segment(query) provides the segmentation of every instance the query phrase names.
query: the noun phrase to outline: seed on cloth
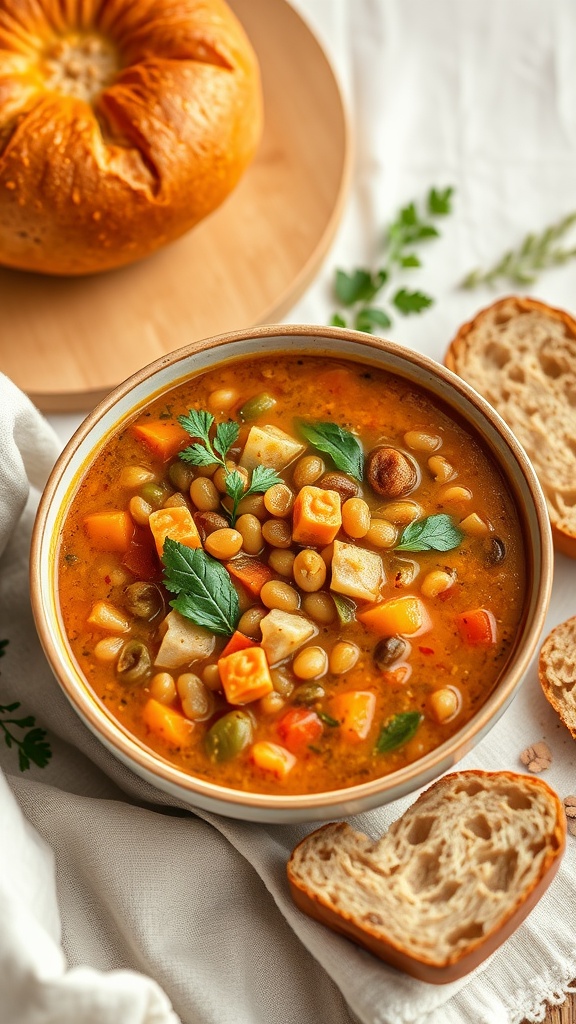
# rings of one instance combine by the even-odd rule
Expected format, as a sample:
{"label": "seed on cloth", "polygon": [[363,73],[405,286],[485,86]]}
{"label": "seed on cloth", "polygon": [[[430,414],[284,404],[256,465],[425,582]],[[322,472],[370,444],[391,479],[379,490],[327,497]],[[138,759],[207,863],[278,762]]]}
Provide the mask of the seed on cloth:
{"label": "seed on cloth", "polygon": [[552,754],[547,744],[543,741],[539,741],[525,749],[520,755],[520,761],[527,767],[530,772],[537,774],[549,768],[552,762]]}

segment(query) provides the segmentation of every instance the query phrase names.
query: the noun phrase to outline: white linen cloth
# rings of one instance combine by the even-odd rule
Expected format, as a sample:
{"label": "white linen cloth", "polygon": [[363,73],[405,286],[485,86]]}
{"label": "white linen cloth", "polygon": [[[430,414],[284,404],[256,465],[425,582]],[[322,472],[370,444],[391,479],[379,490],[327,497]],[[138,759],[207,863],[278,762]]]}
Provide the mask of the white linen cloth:
{"label": "white linen cloth", "polygon": [[[401,975],[299,913],[289,901],[284,868],[290,849],[309,827],[266,827],[170,810],[168,798],[142,782],[114,759],[82,725],[52,678],[35,636],[27,591],[27,559],[34,498],[18,520],[27,488],[25,469],[36,486],[55,456],[54,438],[26,400],[3,379],[0,392],[0,549],[0,637],[11,641],[0,664],[0,704],[17,700],[49,733],[54,755],[47,768],[19,775],[15,750],[0,744],[0,761],[9,785],[0,780],[0,1024],[190,1024],[347,1024],[356,1017],[365,1024],[510,1024],[542,1018],[544,1000],[559,1001],[576,973],[576,842],[571,840],[558,877],[538,907],[510,940],[472,975],[450,986],[428,986]],[[455,291],[456,282],[473,266],[490,262],[527,230],[541,227],[576,207],[576,7],[568,0],[298,0],[297,7],[311,18],[339,69],[356,133],[356,165],[351,197],[337,242],[318,279],[289,319],[325,323],[333,309],[328,287],[336,265],[348,268],[375,259],[382,229],[401,203],[423,195],[431,185],[456,185],[455,214],[442,223],[443,237],[424,251],[425,267],[405,279],[435,295],[438,304],[420,318],[397,320],[389,335],[440,359],[457,325],[493,296]],[[516,700],[492,732],[458,767],[522,770],[517,755],[528,744],[544,737],[553,749],[554,764],[545,777],[563,797],[576,789],[576,746],[542,697],[533,665]],[[558,556],[548,628],[575,612],[574,563]],[[536,295],[573,308],[574,263],[542,277]],[[410,801],[405,800],[351,822],[372,835],[380,834]],[[71,418],[53,418],[61,436],[71,433]]]}

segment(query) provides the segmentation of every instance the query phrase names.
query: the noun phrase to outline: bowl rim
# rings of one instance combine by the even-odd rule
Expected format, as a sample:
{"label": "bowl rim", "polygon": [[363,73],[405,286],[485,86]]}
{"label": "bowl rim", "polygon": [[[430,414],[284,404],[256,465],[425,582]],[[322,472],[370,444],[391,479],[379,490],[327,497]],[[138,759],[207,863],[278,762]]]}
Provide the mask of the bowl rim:
{"label": "bowl rim", "polygon": [[[517,691],[542,633],[551,594],[553,570],[552,537],[546,501],[532,465],[515,435],[489,403],[461,378],[435,359],[390,340],[344,328],[304,324],[267,324],[196,340],[142,367],[110,392],[85,418],[62,451],[51,472],[39,504],[32,536],[30,560],[30,586],[32,610],[39,638],[55,678],[81,719],[116,757],[163,790],[178,791],[185,802],[234,816],[242,817],[242,809],[268,821],[319,819],[379,806],[414,790],[442,773],[465,755],[499,718]],[[43,597],[42,581],[50,564],[53,541],[47,522],[54,495],[77,449],[108,412],[137,386],[146,383],[161,370],[180,364],[201,351],[217,351],[233,342],[293,339],[307,339],[342,340],[358,346],[357,359],[390,355],[439,380],[473,407],[487,421],[511,453],[532,501],[540,541],[539,552],[532,549],[520,636],[510,661],[505,666],[500,680],[473,717],[457,733],[423,757],[394,772],[354,786],[307,794],[267,794],[229,788],[192,775],[166,760],[127,730],[100,702],[67,651],[62,635],[60,645],[54,641]],[[165,386],[151,390],[144,400],[126,412],[95,442],[91,455],[134,412],[187,376],[184,372]],[[499,465],[521,514],[526,516],[526,506],[520,499],[507,466]],[[67,502],[90,459],[90,454],[67,484]],[[412,381],[435,397],[426,381]],[[468,427],[478,435],[478,427],[468,420]],[[401,376],[401,370],[391,367],[388,371]],[[335,352],[333,358],[347,358],[346,354]],[[532,615],[525,614],[531,601]],[[268,352],[274,351],[273,345],[265,345]],[[55,578],[50,591],[56,594]]]}

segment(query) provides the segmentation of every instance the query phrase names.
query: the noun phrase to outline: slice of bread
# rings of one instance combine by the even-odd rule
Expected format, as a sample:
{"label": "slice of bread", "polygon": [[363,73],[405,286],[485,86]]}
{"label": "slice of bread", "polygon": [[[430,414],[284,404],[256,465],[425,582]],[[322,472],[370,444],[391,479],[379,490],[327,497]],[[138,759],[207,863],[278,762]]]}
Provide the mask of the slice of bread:
{"label": "slice of bread", "polygon": [[449,982],[469,972],[497,948],[517,927],[540,898],[557,870],[565,844],[566,828],[564,811],[556,794],[542,780],[506,772],[492,773],[469,771],[447,775],[422,794],[380,840],[374,842],[345,823],[329,824],[315,831],[294,849],[287,868],[292,896],[301,910],[350,938],[390,964],[422,980],[435,983]]}
{"label": "slice of bread", "polygon": [[445,363],[489,401],[513,431],[531,459],[546,497],[556,548],[576,558],[576,321],[567,313],[530,298],[508,297],[494,303],[461,327],[446,353]]}
{"label": "slice of bread", "polygon": [[541,648],[538,667],[540,682],[545,695],[573,736],[576,740],[576,617],[572,617],[554,628],[545,641]]}

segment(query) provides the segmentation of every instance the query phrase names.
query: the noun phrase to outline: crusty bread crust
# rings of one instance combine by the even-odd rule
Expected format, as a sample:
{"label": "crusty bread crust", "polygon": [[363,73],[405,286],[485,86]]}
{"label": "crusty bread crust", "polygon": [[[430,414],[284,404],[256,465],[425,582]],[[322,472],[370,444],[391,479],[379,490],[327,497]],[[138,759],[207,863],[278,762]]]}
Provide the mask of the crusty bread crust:
{"label": "crusty bread crust", "polygon": [[[262,101],[257,59],[241,25],[223,0],[85,0],[64,5],[58,0],[37,0],[33,5],[16,0],[0,0],[0,263],[11,267],[53,274],[85,274],[120,266],[141,258],[183,234],[213,210],[228,196],[253,156],[262,132]],[[90,76],[99,78],[92,93]],[[105,58],[111,64],[104,74]]]}
{"label": "crusty bread crust", "polygon": [[462,377],[489,401],[513,430],[533,463],[546,497],[555,548],[576,559],[576,382],[576,320],[565,311],[530,298],[511,296],[495,302],[462,326],[451,343],[445,357],[445,365]]}
{"label": "crusty bread crust", "polygon": [[544,642],[541,649],[538,668],[540,681],[544,694],[576,740],[576,617],[573,617],[554,628]]}
{"label": "crusty bread crust", "polygon": [[[565,816],[557,795],[542,780],[507,772],[494,773],[471,771],[449,774],[426,790],[380,841],[375,843],[343,822],[324,826],[311,834],[294,849],[287,867],[291,896],[302,911],[354,941],[393,966],[429,983],[444,983],[458,979],[476,967],[513,933],[544,893],[558,869],[565,846],[566,831]],[[432,857],[425,840],[413,834],[437,812],[456,800],[456,812],[467,805],[467,792],[472,802],[477,795],[490,792],[508,802],[519,821],[523,810],[532,817],[532,839],[509,838],[507,849],[512,856],[520,842],[533,843],[535,852],[528,848],[526,862],[535,866],[519,893],[511,893],[505,907],[484,935],[474,934],[474,927],[448,943],[442,934],[442,915],[435,917],[433,930],[435,949],[428,945],[426,936],[417,934],[418,924],[408,920],[418,914],[419,894],[406,889],[406,880],[418,856]],[[477,920],[483,906],[489,907],[505,883],[491,884],[490,869],[500,870],[482,832],[483,822],[479,819],[479,834],[468,838],[471,859],[466,859],[462,870],[478,872],[478,891],[470,914]],[[448,877],[440,876],[441,884],[446,887],[445,906],[453,896],[453,863],[443,863]],[[421,931],[425,931],[430,919],[431,907],[422,900]],[[373,899],[372,877],[380,892],[380,903]],[[433,902],[433,911],[443,909],[439,901]],[[543,835],[535,827],[542,823]]]}

